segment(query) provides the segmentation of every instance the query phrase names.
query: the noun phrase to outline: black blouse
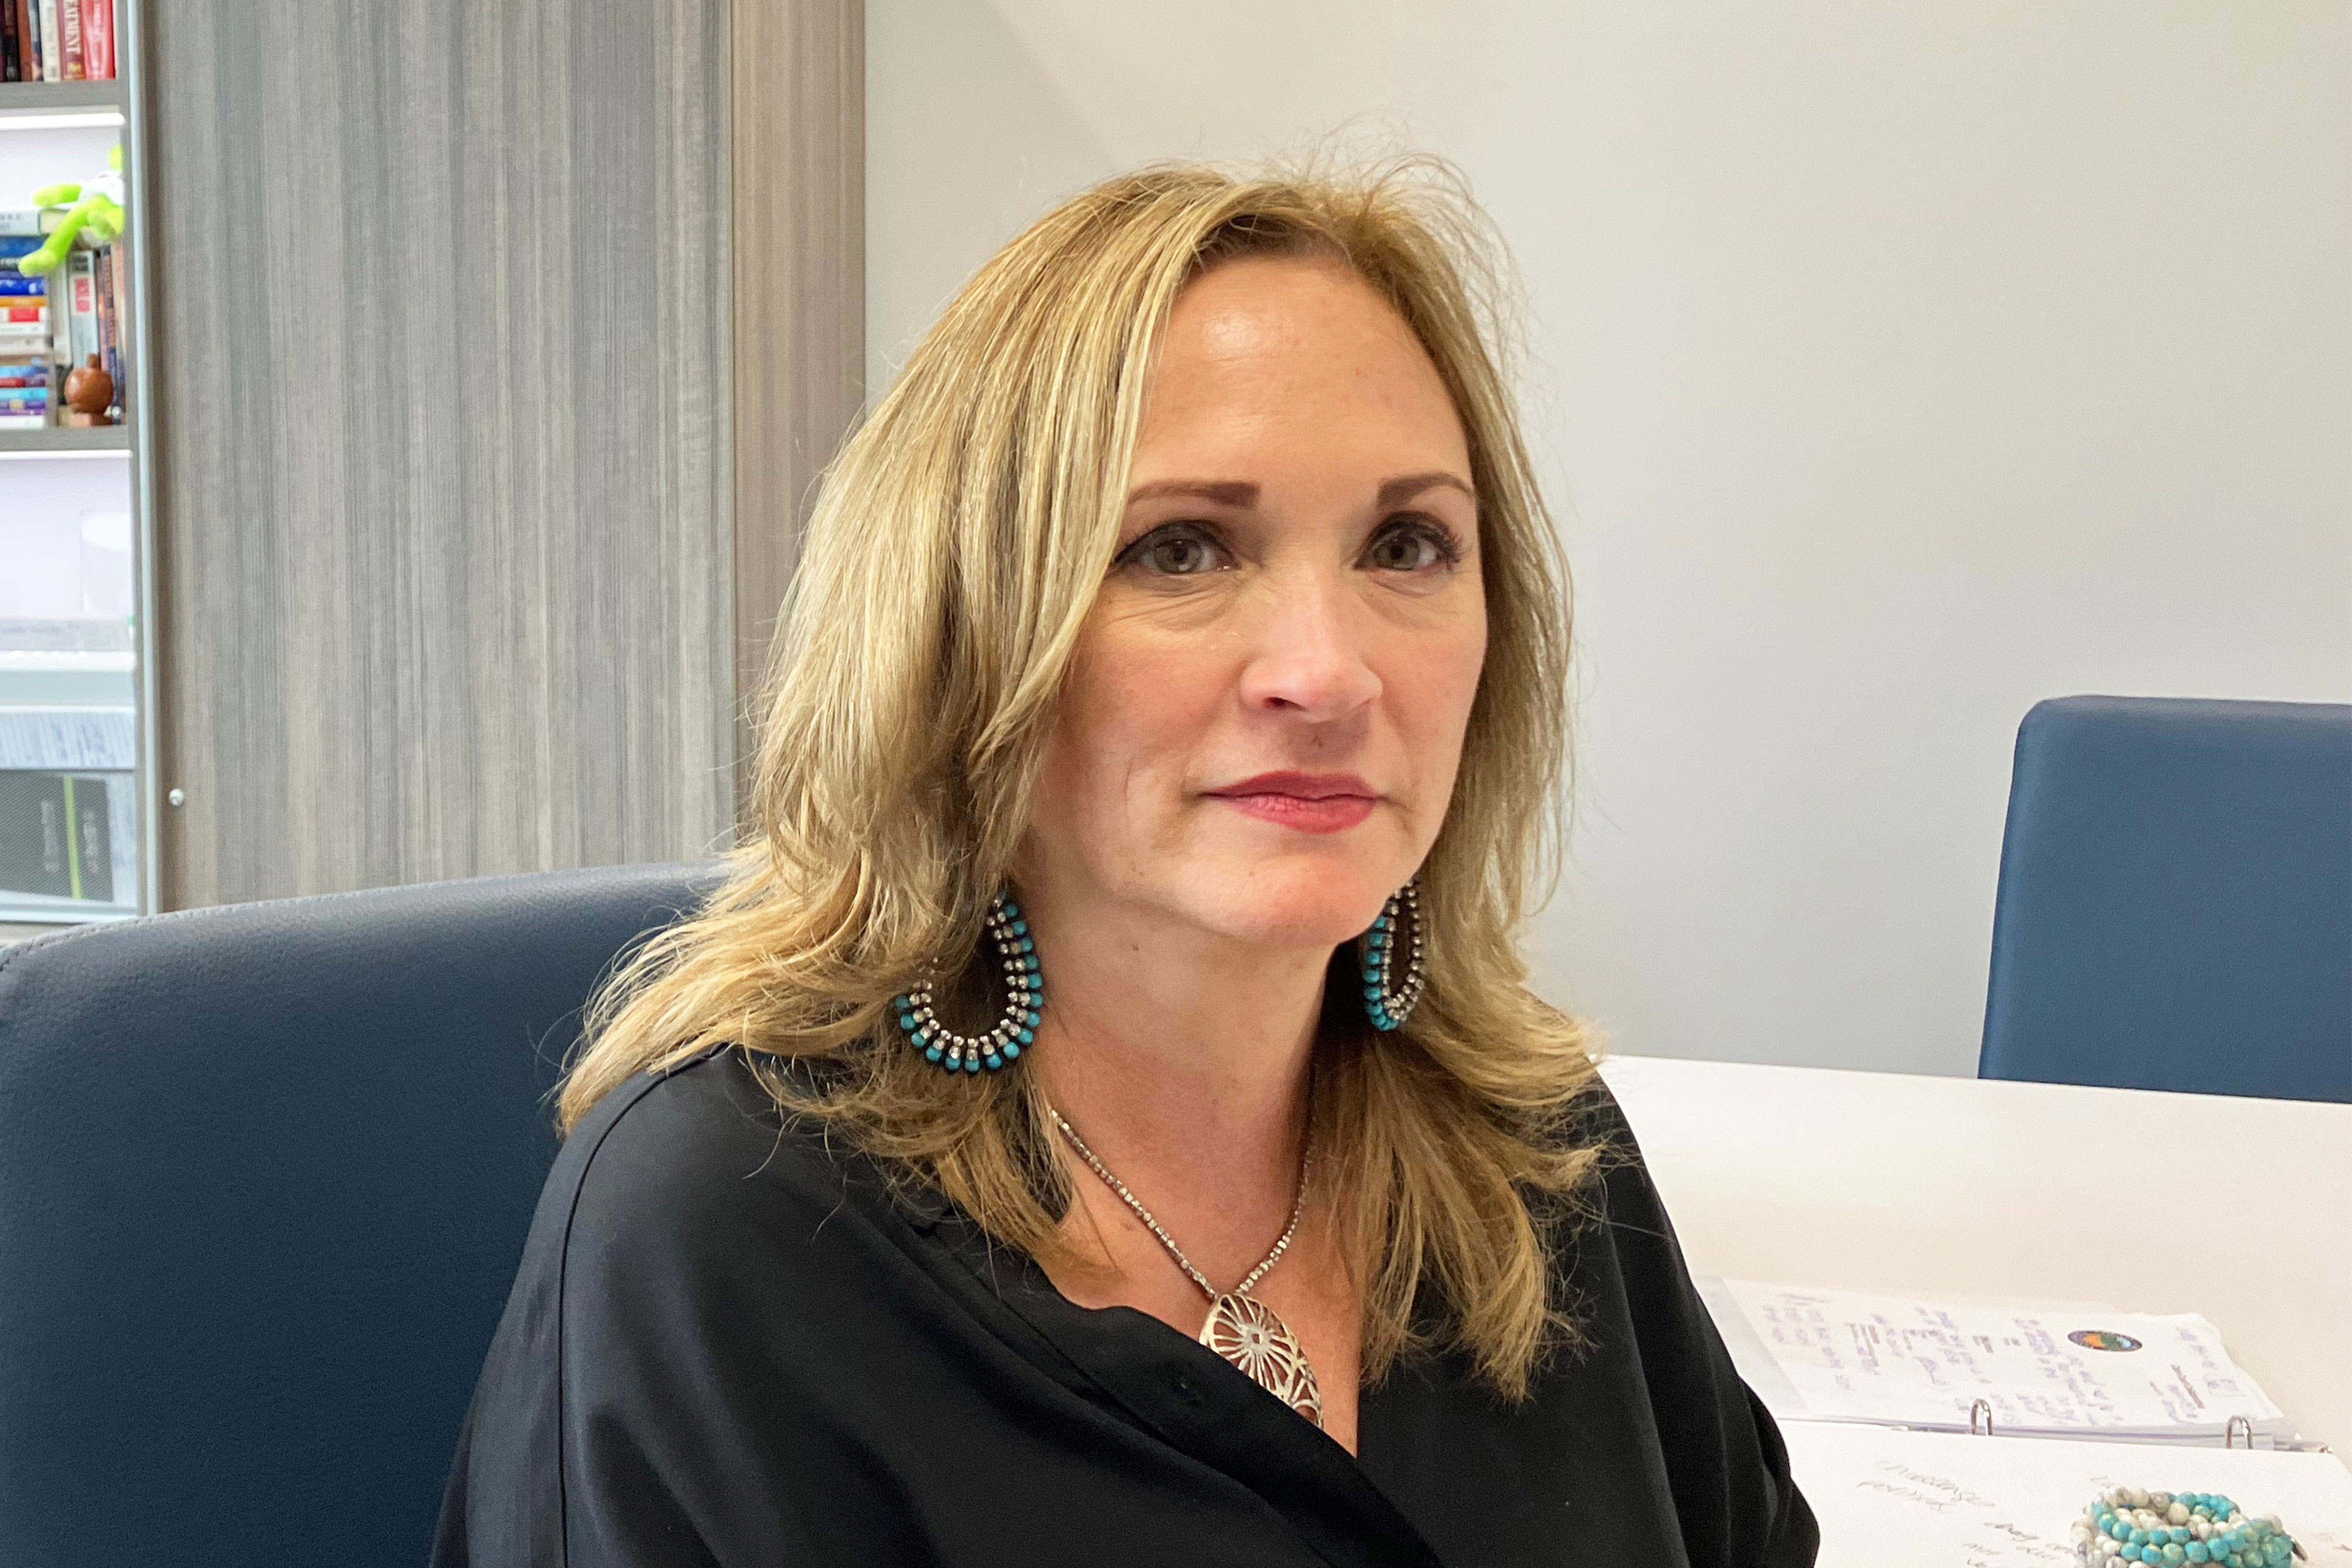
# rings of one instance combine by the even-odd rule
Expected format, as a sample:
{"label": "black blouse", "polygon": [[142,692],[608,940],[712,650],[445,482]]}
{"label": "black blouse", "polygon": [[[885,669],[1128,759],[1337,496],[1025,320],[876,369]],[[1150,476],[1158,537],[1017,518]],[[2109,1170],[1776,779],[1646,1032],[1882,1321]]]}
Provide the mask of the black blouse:
{"label": "black blouse", "polygon": [[1559,1357],[1519,1405],[1491,1397],[1451,1358],[1408,1362],[1360,1394],[1356,1458],[1186,1335],[1132,1308],[1083,1309],[1066,1299],[1028,1256],[993,1243],[942,1199],[893,1202],[872,1167],[807,1129],[784,1130],[739,1051],[723,1048],[610,1094],[569,1137],[552,1171],[462,1436],[434,1549],[439,1567],[838,1564],[1219,1567],[1641,1563],[1645,1568],[1798,1568],[1813,1563],[1818,1535],[1771,1419],[1739,1381],[1691,1282],[1659,1202],[1612,1101],[1596,1095],[1597,1117],[1623,1145],[1599,1193],[1605,1217],[1566,1234],[1559,1262],[1589,1347]]}

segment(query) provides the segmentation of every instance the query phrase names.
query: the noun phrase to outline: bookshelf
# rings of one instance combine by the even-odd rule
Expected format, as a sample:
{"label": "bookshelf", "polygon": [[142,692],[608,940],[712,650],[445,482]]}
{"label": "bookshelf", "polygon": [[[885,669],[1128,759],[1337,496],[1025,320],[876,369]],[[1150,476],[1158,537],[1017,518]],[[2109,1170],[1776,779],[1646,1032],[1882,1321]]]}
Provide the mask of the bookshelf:
{"label": "bookshelf", "polygon": [[[698,858],[732,836],[742,721],[814,478],[863,404],[862,0],[611,0],[598,26],[631,47],[581,49],[572,0],[503,0],[488,52],[480,7],[254,6],[247,0],[116,0],[120,81],[0,84],[0,208],[51,180],[86,179],[119,134],[128,185],[122,427],[0,431],[0,550],[16,567],[26,519],[46,507],[58,542],[106,556],[121,646],[26,648],[0,686],[98,692],[136,731],[136,912],[486,873]],[[73,913],[0,899],[0,936]],[[44,141],[74,154],[35,178],[21,159]],[[86,512],[111,516],[108,538],[72,536]]]}
{"label": "bookshelf", "polygon": [[[106,427],[0,427],[0,550],[13,568],[0,578],[0,935],[127,918],[154,909],[151,796],[152,713],[148,604],[142,357],[143,279],[131,274],[123,289],[109,291],[111,353],[121,422]],[[112,0],[115,74],[108,79],[0,82],[0,212],[28,210],[33,189],[61,181],[89,182],[118,140],[123,148],[129,230],[108,257],[108,267],[128,267],[140,237],[138,8],[132,0]],[[55,354],[79,360],[65,295],[53,281],[48,322]]]}

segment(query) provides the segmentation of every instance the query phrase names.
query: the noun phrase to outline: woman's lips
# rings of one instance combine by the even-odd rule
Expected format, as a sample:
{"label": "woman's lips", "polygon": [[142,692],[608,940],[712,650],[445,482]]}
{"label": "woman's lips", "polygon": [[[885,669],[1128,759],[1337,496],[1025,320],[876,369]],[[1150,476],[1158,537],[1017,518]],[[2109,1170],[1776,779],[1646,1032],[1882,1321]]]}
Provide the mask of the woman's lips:
{"label": "woman's lips", "polygon": [[1248,815],[1307,833],[1333,833],[1356,826],[1370,815],[1375,800],[1360,795],[1339,795],[1313,798],[1278,793],[1221,794],[1213,797]]}
{"label": "woman's lips", "polygon": [[1377,793],[1354,775],[1317,775],[1284,773],[1257,775],[1207,794],[1246,814],[1303,832],[1328,833],[1341,831],[1363,821],[1379,799]]}

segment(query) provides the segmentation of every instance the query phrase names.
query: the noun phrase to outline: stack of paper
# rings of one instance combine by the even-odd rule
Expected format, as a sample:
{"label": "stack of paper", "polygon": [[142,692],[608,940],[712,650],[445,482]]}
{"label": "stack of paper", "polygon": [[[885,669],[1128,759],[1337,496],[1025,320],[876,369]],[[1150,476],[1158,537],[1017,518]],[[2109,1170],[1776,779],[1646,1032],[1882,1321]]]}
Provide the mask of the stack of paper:
{"label": "stack of paper", "polygon": [[2221,1445],[2233,1418],[2242,1418],[2257,1447],[2294,1447],[2295,1436],[2273,1401],[2228,1355],[2213,1325],[2199,1316],[2133,1314],[2104,1309],[1970,1307],[1854,1292],[1809,1289],[1738,1280],[1706,1280],[1700,1286],[1742,1375],[1782,1421],[1839,1421],[1965,1433],[1989,1415],[1993,1433]]}
{"label": "stack of paper", "polygon": [[2094,1496],[2113,1486],[2224,1494],[2251,1516],[2275,1515],[2301,1546],[2311,1568],[2352,1568],[2352,1475],[2329,1454],[2126,1447],[2110,1443],[1989,1437],[1798,1422],[1783,1427],[1795,1479],[1822,1523],[1821,1568],[2076,1568],[2070,1528]]}

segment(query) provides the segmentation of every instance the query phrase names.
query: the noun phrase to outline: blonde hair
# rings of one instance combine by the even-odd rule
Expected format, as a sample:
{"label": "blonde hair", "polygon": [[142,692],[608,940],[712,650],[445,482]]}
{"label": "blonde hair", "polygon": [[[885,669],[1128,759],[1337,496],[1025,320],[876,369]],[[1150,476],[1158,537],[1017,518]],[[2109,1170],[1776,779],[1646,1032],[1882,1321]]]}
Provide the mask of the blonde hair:
{"label": "blonde hair", "polygon": [[[1376,1381],[1401,1354],[1431,1347],[1465,1351],[1491,1386],[1516,1398],[1548,1349],[1574,1334],[1551,1278],[1549,1216],[1569,1212],[1597,1156],[1566,1133],[1568,1110],[1593,1076],[1585,1030],[1528,992],[1517,937],[1533,895],[1557,876],[1568,663],[1566,573],[1510,404],[1500,269],[1484,220],[1447,165],[1415,157],[1355,174],[1276,173],[1244,177],[1196,163],[1154,166],[1107,181],[1055,208],[991,259],[956,295],[824,479],[771,663],[747,836],[709,905],[648,943],[599,994],[560,1100],[566,1131],[616,1085],[722,1042],[744,1046],[784,1112],[821,1118],[903,1185],[935,1186],[995,1238],[1046,1259],[1076,1257],[1059,1225],[1069,1194],[1025,1072],[948,1076],[897,1037],[888,1001],[944,958],[962,968],[1024,834],[1048,717],[1071,650],[1111,561],[1149,371],[1173,300],[1191,277],[1235,256],[1312,255],[1347,265],[1381,294],[1417,334],[1450,391],[1465,429],[1478,504],[1489,641],[1449,813],[1420,874],[1431,971],[1425,995],[1402,1032],[1381,1036],[1328,1005],[1311,1107],[1342,1243],[1362,1271],[1364,1375]],[[1327,994],[1355,994],[1341,948]]]}

